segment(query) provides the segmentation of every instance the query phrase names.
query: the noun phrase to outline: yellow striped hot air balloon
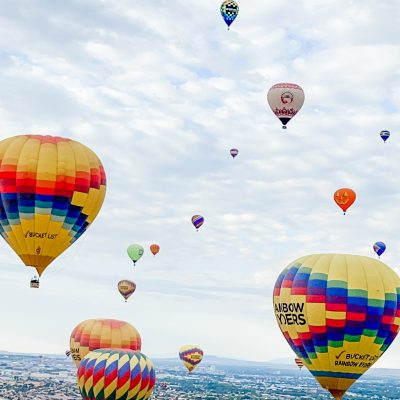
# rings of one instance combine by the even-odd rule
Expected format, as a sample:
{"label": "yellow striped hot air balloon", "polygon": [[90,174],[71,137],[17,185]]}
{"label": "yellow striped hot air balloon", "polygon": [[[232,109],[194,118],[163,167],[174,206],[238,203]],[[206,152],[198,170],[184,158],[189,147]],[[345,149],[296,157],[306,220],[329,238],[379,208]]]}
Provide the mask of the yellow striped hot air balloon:
{"label": "yellow striped hot air balloon", "polygon": [[363,256],[340,254],[317,254],[300,258],[289,264],[277,279],[274,290],[274,310],[279,327],[290,346],[321,385],[331,393],[335,399],[341,399],[349,387],[369,368],[373,365],[388,348],[395,338],[399,330],[400,318],[400,280],[396,273],[381,261]]}
{"label": "yellow striped hot air balloon", "polygon": [[90,351],[102,348],[115,348],[131,350],[141,350],[141,338],[139,332],[132,325],[127,322],[111,319],[91,319],[82,322],[75,327],[71,334],[70,341],[70,347],[71,355],[78,368],[83,359]]}
{"label": "yellow striped hot air balloon", "polygon": [[143,400],[147,399],[151,396],[156,380],[155,371],[150,359],[140,352],[120,349],[98,349],[87,354],[83,360],[78,370],[77,377],[79,389],[83,399],[88,400],[105,400],[109,399],[130,400]]}
{"label": "yellow striped hot air balloon", "polygon": [[[40,276],[49,264],[81,236],[96,217],[102,205],[106,190],[106,179],[102,163],[93,151],[76,141],[67,138],[37,135],[21,135],[0,140],[0,234],[17,254],[26,266],[33,266]],[[33,287],[38,287],[39,280],[35,280]]]}
{"label": "yellow striped hot air balloon", "polygon": [[125,301],[126,303],[128,299],[136,290],[136,285],[133,281],[127,280],[120,280],[117,285],[119,293],[124,297]]}
{"label": "yellow striped hot air balloon", "polygon": [[184,345],[180,348],[179,352],[179,356],[183,363],[188,370],[190,374],[196,366],[201,362],[203,357],[203,353],[202,349],[198,346],[190,345]]}

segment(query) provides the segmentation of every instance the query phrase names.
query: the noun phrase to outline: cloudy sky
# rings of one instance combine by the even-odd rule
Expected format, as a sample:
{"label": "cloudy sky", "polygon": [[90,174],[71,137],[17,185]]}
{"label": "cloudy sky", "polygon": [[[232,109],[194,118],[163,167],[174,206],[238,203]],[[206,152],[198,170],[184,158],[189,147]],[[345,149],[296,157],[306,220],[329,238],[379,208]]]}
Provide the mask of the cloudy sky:
{"label": "cloudy sky", "polygon": [[[62,353],[68,347],[71,330],[83,319],[104,317],[128,320],[142,333],[143,352],[150,356],[174,356],[183,343],[199,344],[207,354],[260,361],[293,356],[278,327],[272,309],[272,288],[280,271],[293,260],[308,253],[341,252],[374,256],[372,244],[379,239],[388,245],[382,260],[399,272],[400,227],[400,64],[399,27],[400,1],[298,0],[284,6],[281,0],[247,0],[240,3],[240,14],[228,32],[219,12],[220,1],[149,0],[21,0],[2,3],[0,14],[0,138],[26,133],[50,134],[71,137],[91,147],[103,161],[108,179],[107,197],[97,219],[84,236],[47,268],[38,291],[28,288],[33,270],[25,267],[4,241],[0,243],[2,324],[0,349],[25,352]],[[279,81],[301,84],[306,96],[304,107],[284,132],[266,102],[268,88]],[[162,251],[154,258],[148,250],[134,268],[125,251],[130,243],[159,243]],[[351,186],[357,193],[357,200],[345,217],[332,199],[335,189]],[[125,278],[135,280],[138,289],[126,305],[116,289],[117,281]],[[398,367],[400,344],[399,338],[375,366]],[[197,233],[190,221],[193,214],[203,214],[206,223]],[[393,134],[385,144],[378,135],[385,128]],[[238,147],[239,157],[231,159],[229,148]]]}

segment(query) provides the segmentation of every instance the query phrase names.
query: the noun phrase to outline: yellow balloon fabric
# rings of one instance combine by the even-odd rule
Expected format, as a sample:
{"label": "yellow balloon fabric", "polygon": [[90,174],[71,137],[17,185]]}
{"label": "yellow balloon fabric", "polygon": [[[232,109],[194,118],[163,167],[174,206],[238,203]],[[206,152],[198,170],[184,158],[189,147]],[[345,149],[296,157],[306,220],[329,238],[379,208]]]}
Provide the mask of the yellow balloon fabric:
{"label": "yellow balloon fabric", "polygon": [[186,368],[188,369],[189,373],[202,361],[203,356],[203,352],[201,348],[197,346],[191,345],[184,345],[180,348],[179,352],[179,356]]}
{"label": "yellow balloon fabric", "polygon": [[77,367],[78,367],[85,356],[91,351],[103,348],[135,350],[141,351],[141,338],[139,332],[130,324],[124,321],[109,319],[91,319],[82,322],[75,327],[71,334],[70,341],[70,347],[71,355]]}
{"label": "yellow balloon fabric", "polygon": [[368,368],[374,364],[390,345],[399,331],[400,315],[400,280],[397,274],[382,262],[369,257],[343,254],[316,254],[300,258],[288,265],[278,278],[274,290],[274,311],[279,326],[287,341],[296,354],[319,382],[323,388],[329,390],[335,399],[341,399],[347,390]]}
{"label": "yellow balloon fabric", "polygon": [[103,166],[94,152],[80,143],[66,138],[37,135],[20,135],[0,141],[0,233],[7,242],[26,265],[35,267],[40,276],[47,266],[81,236],[96,217],[102,205],[106,190],[106,178]]}

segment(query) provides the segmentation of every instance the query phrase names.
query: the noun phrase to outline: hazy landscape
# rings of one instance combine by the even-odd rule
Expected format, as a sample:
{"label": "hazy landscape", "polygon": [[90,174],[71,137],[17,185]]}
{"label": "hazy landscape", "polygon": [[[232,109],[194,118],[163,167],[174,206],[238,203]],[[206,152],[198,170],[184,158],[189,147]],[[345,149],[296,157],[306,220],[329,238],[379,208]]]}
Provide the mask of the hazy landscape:
{"label": "hazy landscape", "polygon": [[[289,364],[290,360],[285,360],[267,363],[256,363],[208,356],[204,359],[202,365],[189,375],[177,359],[153,359],[157,374],[157,383],[152,399],[189,400],[203,399],[212,400],[226,399],[232,400],[281,399],[300,399],[304,400],[331,399],[330,395],[321,388],[305,368],[301,370]],[[33,399],[42,400],[49,399],[66,400],[81,399],[75,377],[76,370],[71,360],[64,356],[17,354],[2,352],[0,356],[0,400],[23,399]],[[400,370],[388,369],[372,369],[354,385],[344,399],[400,399]]]}

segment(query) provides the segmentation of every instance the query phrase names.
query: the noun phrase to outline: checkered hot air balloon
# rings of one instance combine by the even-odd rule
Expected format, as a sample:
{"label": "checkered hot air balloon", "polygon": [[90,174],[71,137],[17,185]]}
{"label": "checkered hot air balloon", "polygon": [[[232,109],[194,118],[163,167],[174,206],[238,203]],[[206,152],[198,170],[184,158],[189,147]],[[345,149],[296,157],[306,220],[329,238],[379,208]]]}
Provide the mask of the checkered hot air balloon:
{"label": "checkered hot air balloon", "polygon": [[106,190],[106,176],[101,162],[95,153],[83,144],[67,138],[37,135],[20,135],[0,140],[0,233],[6,241],[22,260],[25,265],[34,267],[40,276],[51,262],[62,253],[83,234],[96,217],[102,205]]}
{"label": "checkered hot air balloon", "polygon": [[227,0],[222,3],[222,4],[220,8],[220,11],[223,18],[228,27],[228,31],[230,26],[236,18],[238,14],[239,10],[239,7],[237,2],[233,0]]}
{"label": "checkered hot air balloon", "polygon": [[300,258],[289,264],[279,276],[275,284],[273,299],[276,319],[287,342],[320,384],[332,394],[335,399],[341,399],[349,387],[367,370],[372,366],[389,347],[399,331],[400,317],[400,279],[394,271],[380,261],[369,257],[343,254],[317,254]]}
{"label": "checkered hot air balloon", "polygon": [[81,363],[77,373],[78,386],[83,399],[88,400],[144,400],[149,398],[153,391],[156,380],[155,371],[150,359],[140,352],[121,349],[98,349],[87,354]]}
{"label": "checkered hot air balloon", "polygon": [[197,230],[202,226],[204,222],[204,218],[200,215],[194,215],[191,220],[192,222],[192,223],[196,229]]}
{"label": "checkered hot air balloon", "polygon": [[183,363],[188,370],[190,374],[196,366],[202,361],[203,356],[203,352],[201,348],[197,346],[191,345],[185,345],[180,348],[179,352],[179,356]]}
{"label": "checkered hot air balloon", "polygon": [[91,319],[82,322],[75,327],[70,336],[70,347],[71,355],[78,368],[83,359],[90,351],[102,348],[116,348],[130,350],[141,350],[141,338],[139,332],[132,325],[127,322],[113,319]]}

